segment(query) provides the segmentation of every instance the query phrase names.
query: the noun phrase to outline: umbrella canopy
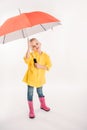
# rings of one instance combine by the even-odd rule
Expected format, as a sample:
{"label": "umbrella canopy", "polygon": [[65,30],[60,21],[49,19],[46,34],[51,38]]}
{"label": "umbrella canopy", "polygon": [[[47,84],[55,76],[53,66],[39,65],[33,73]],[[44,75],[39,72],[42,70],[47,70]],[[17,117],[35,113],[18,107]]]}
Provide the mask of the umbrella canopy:
{"label": "umbrella canopy", "polygon": [[59,20],[51,15],[44,12],[36,11],[35,12],[23,13],[17,16],[12,17],[6,20],[4,24],[0,27],[0,43],[4,43],[12,41],[17,39],[29,37],[28,36],[44,31],[48,31],[46,30],[53,28],[55,26],[60,24],[60,20]]}

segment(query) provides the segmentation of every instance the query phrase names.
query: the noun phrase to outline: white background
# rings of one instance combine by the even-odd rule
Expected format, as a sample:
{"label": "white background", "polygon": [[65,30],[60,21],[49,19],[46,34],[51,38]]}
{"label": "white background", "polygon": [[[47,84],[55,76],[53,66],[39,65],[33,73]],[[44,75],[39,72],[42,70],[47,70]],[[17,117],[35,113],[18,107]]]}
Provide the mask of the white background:
{"label": "white background", "polygon": [[13,16],[19,14],[18,10],[20,7],[21,12],[42,11],[49,13],[57,18],[61,20],[62,24],[63,25],[55,27],[53,31],[51,30],[37,34],[31,37],[35,37],[42,42],[42,49],[48,53],[51,57],[53,66],[49,72],[47,72],[47,82],[44,87],[44,92],[46,96],[46,100],[47,104],[51,106],[51,111],[47,113],[39,109],[39,101],[36,93],[34,90],[34,105],[36,116],[35,120],[28,119],[28,108],[26,96],[27,90],[26,84],[21,81],[23,77],[27,68],[23,60],[23,56],[25,55],[27,48],[27,40],[23,39],[17,40],[13,42],[7,43],[4,45],[0,43],[0,130],[31,130],[39,129],[46,130],[86,130],[87,128],[87,0],[55,0],[56,1],[48,0],[43,0],[45,1],[37,0],[0,0],[0,25],[8,18]]}

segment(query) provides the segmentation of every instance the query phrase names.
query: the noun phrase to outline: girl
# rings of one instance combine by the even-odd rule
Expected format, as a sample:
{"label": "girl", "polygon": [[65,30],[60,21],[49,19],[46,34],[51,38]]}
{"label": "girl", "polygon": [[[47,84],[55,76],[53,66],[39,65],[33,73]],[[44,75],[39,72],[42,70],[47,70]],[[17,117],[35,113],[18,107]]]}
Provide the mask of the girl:
{"label": "girl", "polygon": [[[30,118],[34,118],[35,116],[33,104],[33,91],[36,86],[37,93],[39,98],[40,104],[40,108],[46,111],[49,111],[50,109],[50,108],[46,106],[45,99],[45,97],[43,93],[43,84],[45,84],[45,72],[47,69],[48,71],[51,66],[51,63],[50,58],[47,54],[42,51],[41,50],[41,44],[36,38],[32,38],[32,40],[31,38],[29,42],[28,40],[28,49],[25,57],[24,58],[25,63],[28,65],[28,69],[23,79],[23,81],[27,83],[28,88],[27,92],[27,96],[29,109],[29,116]],[[30,47],[32,51],[30,53]]]}

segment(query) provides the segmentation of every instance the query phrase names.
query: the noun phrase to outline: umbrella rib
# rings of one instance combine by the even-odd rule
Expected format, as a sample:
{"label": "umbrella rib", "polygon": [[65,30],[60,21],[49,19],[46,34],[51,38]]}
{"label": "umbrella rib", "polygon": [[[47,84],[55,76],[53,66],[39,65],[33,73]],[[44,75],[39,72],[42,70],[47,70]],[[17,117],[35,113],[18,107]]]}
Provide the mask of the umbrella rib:
{"label": "umbrella rib", "polygon": [[41,24],[39,25],[46,31],[45,27]]}
{"label": "umbrella rib", "polygon": [[5,42],[6,34],[5,36],[4,34],[3,41],[3,45]]}
{"label": "umbrella rib", "polygon": [[24,32],[25,31],[21,30],[22,32],[23,38],[25,38]]}

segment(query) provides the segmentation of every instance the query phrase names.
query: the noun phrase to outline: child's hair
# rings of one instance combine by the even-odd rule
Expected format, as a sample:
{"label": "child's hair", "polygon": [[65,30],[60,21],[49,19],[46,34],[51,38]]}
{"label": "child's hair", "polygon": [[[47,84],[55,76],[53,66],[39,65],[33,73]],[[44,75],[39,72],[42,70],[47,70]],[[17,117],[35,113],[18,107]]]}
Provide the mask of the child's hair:
{"label": "child's hair", "polygon": [[35,38],[31,38],[30,41],[31,42],[38,39]]}

